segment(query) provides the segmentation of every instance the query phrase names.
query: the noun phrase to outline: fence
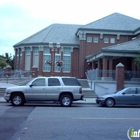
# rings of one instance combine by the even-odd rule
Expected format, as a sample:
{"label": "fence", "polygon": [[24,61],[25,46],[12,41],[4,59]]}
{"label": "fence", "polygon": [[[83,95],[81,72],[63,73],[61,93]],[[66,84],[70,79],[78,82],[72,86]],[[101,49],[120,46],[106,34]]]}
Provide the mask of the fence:
{"label": "fence", "polygon": [[94,70],[89,70],[86,72],[86,76],[88,80],[97,80],[98,76],[98,69],[92,69]]}
{"label": "fence", "polygon": [[114,70],[102,70],[94,69],[92,70],[88,70],[86,73],[86,75],[88,80],[100,80],[104,78],[107,79],[115,80],[115,75],[116,71]]}
{"label": "fence", "polygon": [[140,81],[140,71],[125,71],[124,73],[124,77],[125,81]]}
{"label": "fence", "polygon": [[[102,70],[95,69],[91,70],[88,70],[86,73],[87,79],[90,80],[114,80],[115,82],[116,78],[116,70]],[[140,71],[125,71],[124,74],[124,80],[127,81],[140,81]]]}
{"label": "fence", "polygon": [[8,78],[6,77],[11,78],[16,78],[27,77],[31,77],[31,76],[33,72],[34,71],[29,71],[25,70],[27,71],[18,70],[14,70],[8,71],[0,70],[0,78]]}

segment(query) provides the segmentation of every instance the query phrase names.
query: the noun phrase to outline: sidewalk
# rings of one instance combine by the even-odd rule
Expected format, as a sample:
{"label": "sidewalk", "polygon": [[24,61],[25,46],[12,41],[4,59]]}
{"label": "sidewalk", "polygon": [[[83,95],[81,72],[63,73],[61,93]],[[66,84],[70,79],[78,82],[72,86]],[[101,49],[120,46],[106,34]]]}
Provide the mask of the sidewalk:
{"label": "sidewalk", "polygon": [[[84,100],[75,101],[72,103],[87,103],[85,104],[90,103],[96,103],[96,98],[84,98]],[[4,98],[5,97],[0,97],[0,102],[6,102]]]}

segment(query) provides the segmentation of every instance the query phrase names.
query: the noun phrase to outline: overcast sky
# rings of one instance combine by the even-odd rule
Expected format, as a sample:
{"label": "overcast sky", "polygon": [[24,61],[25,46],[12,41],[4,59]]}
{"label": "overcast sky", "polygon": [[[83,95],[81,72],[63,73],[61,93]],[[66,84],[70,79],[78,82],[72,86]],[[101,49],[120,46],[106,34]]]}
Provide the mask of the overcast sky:
{"label": "overcast sky", "polygon": [[39,31],[54,23],[75,24],[79,24],[84,25],[111,14],[115,12],[116,12],[138,19],[140,19],[140,11],[139,0],[0,0],[0,55],[4,55],[7,52],[12,54],[13,56],[14,52],[13,45],[17,43]]}

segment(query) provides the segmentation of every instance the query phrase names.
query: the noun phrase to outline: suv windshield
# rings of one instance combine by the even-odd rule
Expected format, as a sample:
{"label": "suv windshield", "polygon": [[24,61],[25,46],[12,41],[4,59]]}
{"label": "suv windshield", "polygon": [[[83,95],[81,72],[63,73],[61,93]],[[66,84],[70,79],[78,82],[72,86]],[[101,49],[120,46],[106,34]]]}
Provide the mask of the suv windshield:
{"label": "suv windshield", "polygon": [[64,84],[68,86],[81,86],[79,82],[76,78],[62,78]]}

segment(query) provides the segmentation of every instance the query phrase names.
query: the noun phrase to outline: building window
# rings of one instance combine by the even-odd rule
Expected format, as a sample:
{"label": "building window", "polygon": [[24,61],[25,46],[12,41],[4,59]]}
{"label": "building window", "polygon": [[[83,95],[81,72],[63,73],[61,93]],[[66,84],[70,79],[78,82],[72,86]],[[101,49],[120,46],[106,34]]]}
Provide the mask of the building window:
{"label": "building window", "polygon": [[64,48],[63,51],[63,72],[70,72],[71,66],[71,48]]}
{"label": "building window", "polygon": [[33,51],[35,55],[36,54],[39,54],[39,47],[34,47]]}
{"label": "building window", "polygon": [[26,55],[29,54],[30,54],[31,50],[31,49],[32,48],[28,47],[24,49],[26,50],[25,51]]}
{"label": "building window", "polygon": [[39,66],[39,47],[33,47],[33,55],[34,53],[33,58],[33,66],[38,68]]}
{"label": "building window", "polygon": [[109,38],[104,38],[104,43],[109,43]]}
{"label": "building window", "polygon": [[43,50],[44,54],[50,54],[50,50],[49,47],[44,47],[44,52]]}
{"label": "building window", "polygon": [[26,53],[25,60],[25,70],[30,70],[31,58],[31,48],[30,47],[26,47],[25,50],[25,55]]}
{"label": "building window", "polygon": [[92,42],[92,37],[88,36],[87,38],[87,42]]}
{"label": "building window", "polygon": [[71,48],[63,48],[63,53],[66,54],[71,54]]}
{"label": "building window", "polygon": [[63,58],[63,72],[70,72],[71,64],[71,59],[70,55],[64,55]]}
{"label": "building window", "polygon": [[44,63],[47,61],[51,61],[51,56],[49,47],[44,47],[43,56],[43,71],[48,72],[50,72],[51,68],[48,64]]}
{"label": "building window", "polygon": [[93,40],[94,43],[98,43],[98,37],[94,37]]}
{"label": "building window", "polygon": [[61,60],[60,54],[55,54],[55,72],[60,72],[60,67],[56,65],[56,62]]}
{"label": "building window", "polygon": [[110,38],[110,43],[114,44],[115,42],[115,38]]}
{"label": "building window", "polygon": [[20,48],[20,68],[18,69],[22,69],[22,50]]}

